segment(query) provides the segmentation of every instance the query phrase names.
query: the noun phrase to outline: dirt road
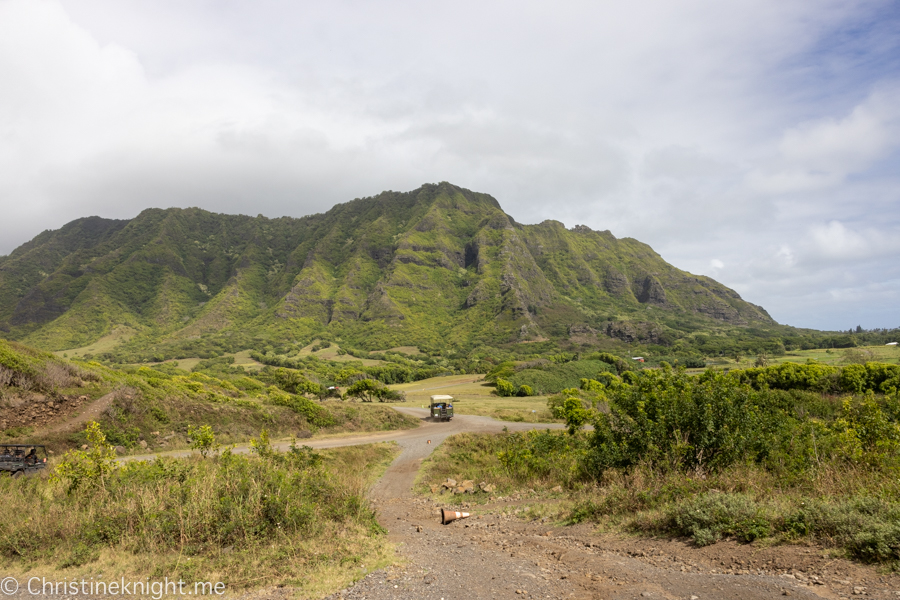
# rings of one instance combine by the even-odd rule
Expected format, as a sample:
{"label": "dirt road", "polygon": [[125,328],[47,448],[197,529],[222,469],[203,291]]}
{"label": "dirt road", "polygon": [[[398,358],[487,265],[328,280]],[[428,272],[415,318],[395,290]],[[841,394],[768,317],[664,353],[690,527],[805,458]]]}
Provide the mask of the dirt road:
{"label": "dirt road", "polygon": [[[785,597],[837,599],[855,597],[900,599],[900,576],[879,574],[875,568],[831,557],[821,549],[807,546],[764,547],[723,542],[702,549],[680,540],[632,538],[596,534],[590,526],[561,527],[546,523],[521,521],[513,513],[529,500],[515,497],[472,508],[473,517],[441,526],[440,509],[468,510],[464,505],[453,506],[454,498],[442,505],[414,496],[411,488],[422,461],[448,436],[461,432],[497,432],[506,427],[512,431],[561,426],[500,422],[487,417],[459,416],[447,424],[426,421],[427,410],[412,408],[396,409],[424,420],[418,429],[302,442],[316,449],[395,440],[403,450],[371,492],[382,525],[386,528],[403,564],[371,573],[351,587],[330,596],[325,600],[472,600],[512,598],[595,599],[618,600],[622,599],[747,600]],[[274,588],[246,594],[253,599],[290,597],[290,588]]]}
{"label": "dirt road", "polygon": [[[626,599],[639,598],[680,599],[758,599],[794,596],[799,598],[900,597],[900,577],[879,575],[874,568],[827,557],[821,550],[804,546],[757,547],[726,542],[700,549],[681,541],[623,538],[593,534],[591,526],[555,527],[546,524],[520,521],[511,514],[518,504],[513,499],[471,509],[474,516],[445,526],[440,524],[440,507],[467,510],[462,506],[437,505],[414,496],[411,489],[422,460],[447,436],[462,431],[528,430],[536,427],[530,424],[498,422],[488,418],[460,416],[450,423],[425,423],[422,428],[392,436],[404,449],[372,491],[382,523],[406,564],[370,574],[350,588],[330,596],[328,600],[433,600],[524,598]],[[422,409],[399,409],[425,417]],[[486,514],[503,509],[502,514]]]}
{"label": "dirt road", "polygon": [[[384,431],[386,432],[347,435],[343,434],[317,439],[298,440],[296,444],[316,448],[331,448],[390,441],[396,442],[404,449],[400,458],[414,455],[420,459],[426,457],[448,436],[463,432],[499,432],[505,427],[512,431],[525,431],[537,428],[562,429],[562,424],[542,424],[505,422],[482,416],[458,415],[448,422],[433,422],[428,419],[428,409],[393,406],[395,410],[420,419],[422,424],[415,429]],[[196,452],[189,450],[172,451],[128,456],[120,458],[120,462],[136,460],[152,460],[159,456],[174,457],[188,456]],[[232,451],[236,453],[246,453],[250,451],[249,444],[239,444]],[[274,448],[283,451],[288,449],[291,442],[272,442]]]}

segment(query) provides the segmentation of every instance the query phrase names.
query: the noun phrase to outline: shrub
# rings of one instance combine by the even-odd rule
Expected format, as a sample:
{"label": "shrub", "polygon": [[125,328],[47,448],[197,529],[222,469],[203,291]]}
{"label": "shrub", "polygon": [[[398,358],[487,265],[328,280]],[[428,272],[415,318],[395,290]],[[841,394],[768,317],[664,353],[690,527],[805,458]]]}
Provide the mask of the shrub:
{"label": "shrub", "polygon": [[93,488],[97,487],[105,488],[106,481],[115,468],[115,452],[112,446],[108,443],[105,435],[97,422],[92,421],[87,424],[85,431],[88,442],[90,446],[87,450],[71,450],[66,453],[55,469],[52,477],[53,481],[65,481],[70,493],[84,487]]}
{"label": "shrub", "polygon": [[209,425],[204,425],[197,427],[189,425],[187,433],[191,440],[191,448],[199,451],[204,459],[209,454],[218,450],[219,446],[216,442],[214,433],[212,429]]}
{"label": "shrub", "polygon": [[690,536],[696,545],[705,546],[716,542],[724,536],[732,536],[744,542],[749,542],[771,535],[772,529],[766,511],[750,497],[744,494],[711,493],[697,496],[671,506],[667,512],[668,525],[671,529],[682,535]]}
{"label": "shrub", "polygon": [[589,407],[585,407],[582,400],[577,397],[569,397],[564,401],[561,413],[566,422],[569,435],[574,435],[582,426],[590,420],[593,415],[593,411]]}
{"label": "shrub", "polygon": [[318,383],[311,381],[297,370],[285,368],[276,368],[272,372],[277,385],[282,389],[290,393],[308,396],[320,397],[324,395],[324,388]]}
{"label": "shrub", "polygon": [[576,360],[560,364],[552,364],[540,369],[525,369],[512,375],[507,379],[515,386],[529,385],[537,394],[551,394],[559,392],[563,389],[577,387],[584,378],[596,379],[606,373],[611,374],[612,368],[608,363],[596,360]]}
{"label": "shrub", "polygon": [[900,445],[900,424],[890,420],[889,416],[881,407],[871,391],[861,401],[853,402],[850,398],[844,399],[842,414],[832,425],[840,441],[840,450],[844,457],[854,461],[861,461],[874,465],[882,464],[889,460],[896,460]]}
{"label": "shrub", "polygon": [[598,413],[594,421],[595,430],[591,440],[593,469],[598,478],[607,468],[626,468],[643,461],[668,469],[717,469],[746,458],[756,438],[758,430],[758,407],[754,404],[754,391],[734,379],[709,371],[699,378],[691,377],[681,372],[643,371],[640,376],[635,376],[631,385],[609,391],[609,414]]}
{"label": "shrub", "polygon": [[581,459],[586,449],[585,440],[581,437],[568,436],[559,432],[543,431],[528,431],[530,432],[509,434],[503,438],[504,449],[497,454],[501,463],[511,477],[523,484],[533,485],[537,482],[552,482],[570,486],[583,479],[583,463]]}
{"label": "shrub", "polygon": [[510,361],[504,361],[492,368],[485,376],[485,380],[489,382],[495,382],[501,378],[507,379],[516,373],[516,368],[515,363]]}
{"label": "shrub", "polygon": [[515,395],[516,387],[510,382],[499,377],[496,381],[496,392],[498,396],[505,397],[509,397]]}
{"label": "shrub", "polygon": [[900,560],[900,504],[871,496],[852,498],[834,503],[821,500],[811,500],[804,506],[787,515],[784,520],[784,531],[798,535],[808,535],[845,546],[855,558],[868,561]]}
{"label": "shrub", "polygon": [[315,427],[327,427],[335,424],[336,422],[332,414],[324,408],[312,401],[302,396],[292,395],[273,387],[268,390],[268,400],[269,404],[284,406],[305,417],[309,423]]}

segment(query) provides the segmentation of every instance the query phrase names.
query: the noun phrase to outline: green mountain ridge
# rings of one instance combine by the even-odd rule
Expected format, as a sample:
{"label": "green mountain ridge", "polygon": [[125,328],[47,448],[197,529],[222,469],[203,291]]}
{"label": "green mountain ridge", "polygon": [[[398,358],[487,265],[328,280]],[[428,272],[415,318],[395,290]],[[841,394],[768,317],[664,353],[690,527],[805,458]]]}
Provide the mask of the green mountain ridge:
{"label": "green mountain ridge", "polygon": [[524,226],[506,214],[493,197],[444,183],[425,185],[411,192],[389,192],[337,205],[326,213],[297,218],[214,214],[200,209],[147,209],[130,221],[88,217],[43,233],[0,260],[0,333],[50,351],[89,345],[123,324],[136,332],[129,345],[180,344],[207,337],[307,341],[316,336],[350,340],[360,348],[374,349],[405,345],[461,350],[479,345],[550,341],[563,345],[595,346],[607,339],[665,345],[693,332],[730,328],[780,328],[763,309],[742,300],[736,292],[709,278],[684,272],[667,263],[645,243],[580,226],[569,229],[555,220]]}

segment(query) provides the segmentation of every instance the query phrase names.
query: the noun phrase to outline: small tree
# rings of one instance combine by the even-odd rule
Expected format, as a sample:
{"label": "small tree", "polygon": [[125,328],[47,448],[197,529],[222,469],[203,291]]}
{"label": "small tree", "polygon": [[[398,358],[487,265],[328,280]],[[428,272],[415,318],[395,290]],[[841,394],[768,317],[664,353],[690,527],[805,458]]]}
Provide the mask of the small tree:
{"label": "small tree", "polygon": [[215,436],[212,428],[208,425],[203,425],[199,427],[188,426],[188,435],[191,439],[191,448],[199,451],[203,458],[206,458],[210,453],[218,451],[219,445],[215,440]]}
{"label": "small tree", "polygon": [[568,397],[563,404],[562,411],[567,425],[568,433],[573,435],[586,423],[594,416],[594,411],[585,407],[581,399],[577,397]]}
{"label": "small tree", "polygon": [[272,447],[269,435],[267,429],[263,428],[260,433],[259,439],[251,438],[250,443],[251,451],[256,454],[261,458],[266,459],[271,459],[278,456],[277,451]]}
{"label": "small tree", "polygon": [[385,388],[383,384],[373,379],[362,379],[352,384],[345,393],[345,397],[358,399],[364,402],[371,402],[376,399],[382,399]]}
{"label": "small tree", "polygon": [[64,456],[61,463],[56,467],[51,477],[52,481],[68,481],[68,491],[72,492],[83,486],[105,488],[105,480],[116,467],[115,451],[112,445],[108,443],[105,435],[96,421],[90,421],[87,425],[85,431],[90,447],[86,450],[70,450]]}

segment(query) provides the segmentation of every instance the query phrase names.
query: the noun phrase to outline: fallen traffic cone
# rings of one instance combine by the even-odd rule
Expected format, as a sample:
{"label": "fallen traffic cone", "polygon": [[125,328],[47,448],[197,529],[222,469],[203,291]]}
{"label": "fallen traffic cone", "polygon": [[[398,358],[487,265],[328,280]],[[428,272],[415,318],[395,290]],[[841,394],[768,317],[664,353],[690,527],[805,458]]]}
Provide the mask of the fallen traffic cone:
{"label": "fallen traffic cone", "polygon": [[447,524],[455,520],[469,517],[471,513],[464,512],[450,511],[445,509],[441,509],[442,519],[442,524]]}

